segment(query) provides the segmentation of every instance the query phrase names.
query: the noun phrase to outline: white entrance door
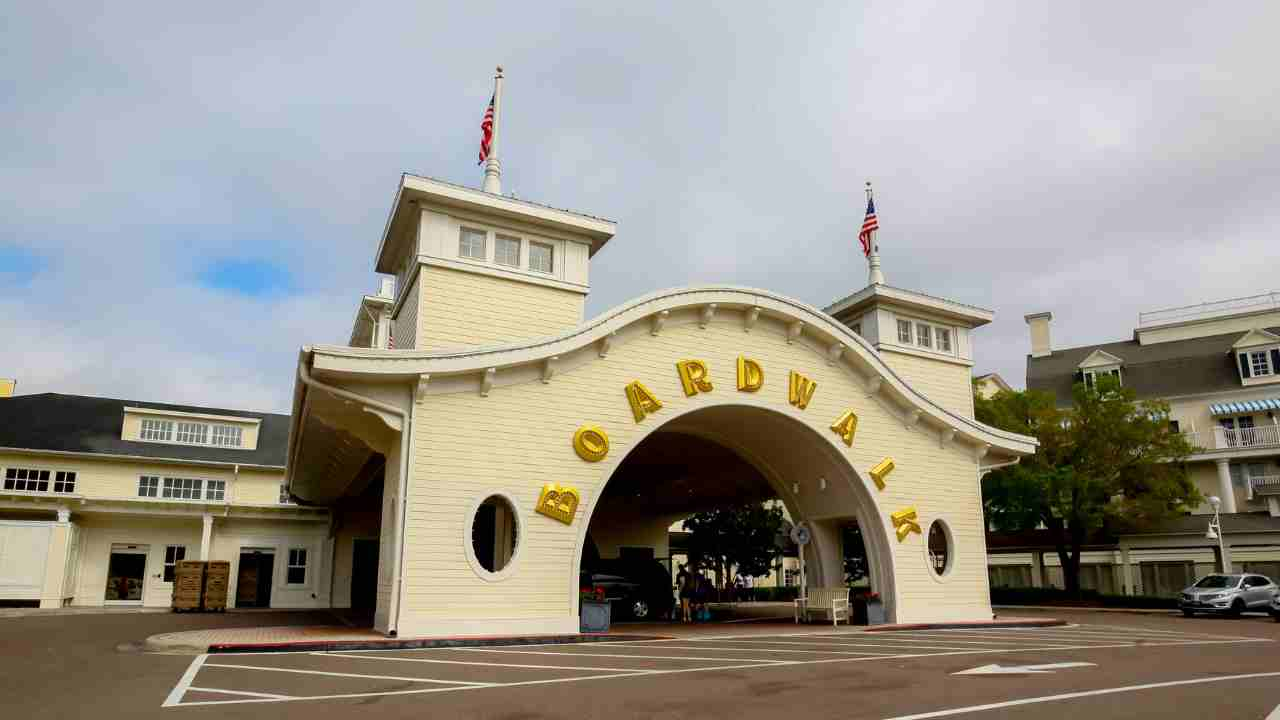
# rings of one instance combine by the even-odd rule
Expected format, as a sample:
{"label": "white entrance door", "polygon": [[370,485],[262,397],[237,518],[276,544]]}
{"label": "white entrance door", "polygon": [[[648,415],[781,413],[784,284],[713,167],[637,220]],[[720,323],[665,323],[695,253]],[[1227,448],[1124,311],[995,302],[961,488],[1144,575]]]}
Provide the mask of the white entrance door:
{"label": "white entrance door", "polygon": [[144,595],[149,545],[133,545],[117,544],[112,546],[109,559],[105,593],[105,603],[109,605],[142,605]]}

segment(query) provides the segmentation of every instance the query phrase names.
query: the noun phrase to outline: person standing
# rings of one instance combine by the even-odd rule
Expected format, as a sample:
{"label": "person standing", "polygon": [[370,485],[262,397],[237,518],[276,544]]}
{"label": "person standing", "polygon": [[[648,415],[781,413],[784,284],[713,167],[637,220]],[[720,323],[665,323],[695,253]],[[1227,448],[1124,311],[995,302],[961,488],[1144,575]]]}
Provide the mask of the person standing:
{"label": "person standing", "polygon": [[692,614],[691,605],[695,589],[695,585],[694,574],[689,571],[686,565],[681,565],[677,577],[677,590],[679,598],[681,610],[681,621],[685,623],[692,623]]}

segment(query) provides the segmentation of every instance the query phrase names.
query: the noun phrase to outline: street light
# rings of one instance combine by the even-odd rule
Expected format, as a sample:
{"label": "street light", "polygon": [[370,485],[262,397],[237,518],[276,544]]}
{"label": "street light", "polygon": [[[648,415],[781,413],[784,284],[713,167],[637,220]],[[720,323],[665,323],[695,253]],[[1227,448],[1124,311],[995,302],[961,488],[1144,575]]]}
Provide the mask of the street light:
{"label": "street light", "polygon": [[1218,541],[1219,549],[1219,565],[1222,573],[1227,574],[1225,551],[1220,522],[1219,510],[1221,502],[1217,496],[1210,496],[1207,500],[1214,512],[1213,516],[1209,523],[1208,529],[1205,535],[1207,539]]}

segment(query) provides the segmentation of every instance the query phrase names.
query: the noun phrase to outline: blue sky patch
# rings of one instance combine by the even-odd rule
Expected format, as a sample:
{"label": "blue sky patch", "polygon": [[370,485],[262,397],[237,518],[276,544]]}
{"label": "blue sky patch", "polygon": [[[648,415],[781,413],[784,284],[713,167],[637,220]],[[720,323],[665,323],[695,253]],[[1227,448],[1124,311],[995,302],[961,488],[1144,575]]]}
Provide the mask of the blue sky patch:
{"label": "blue sky patch", "polygon": [[207,287],[219,290],[258,298],[279,296],[291,293],[294,289],[291,275],[284,267],[268,261],[235,259],[214,261],[210,263],[199,272],[198,278],[201,284]]}
{"label": "blue sky patch", "polygon": [[45,261],[42,257],[27,249],[16,245],[0,243],[0,276],[6,284],[18,283],[24,285],[46,265]]}

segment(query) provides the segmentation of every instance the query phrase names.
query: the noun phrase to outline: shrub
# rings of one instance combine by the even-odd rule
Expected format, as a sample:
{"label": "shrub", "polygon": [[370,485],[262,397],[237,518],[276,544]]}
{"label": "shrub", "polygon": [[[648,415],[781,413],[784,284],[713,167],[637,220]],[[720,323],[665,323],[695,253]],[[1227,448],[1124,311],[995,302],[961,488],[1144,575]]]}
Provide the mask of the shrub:
{"label": "shrub", "polygon": [[1044,605],[1106,607],[1144,609],[1177,609],[1177,598],[1170,596],[1137,596],[1102,594],[1095,590],[1081,589],[1079,596],[1072,596],[1064,590],[1056,588],[1018,587],[992,587],[991,592],[993,604],[1004,605]]}

